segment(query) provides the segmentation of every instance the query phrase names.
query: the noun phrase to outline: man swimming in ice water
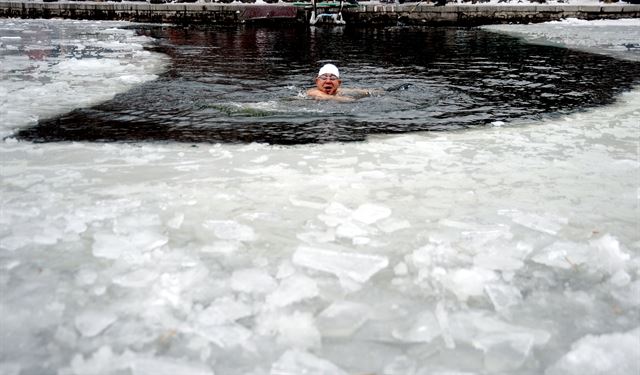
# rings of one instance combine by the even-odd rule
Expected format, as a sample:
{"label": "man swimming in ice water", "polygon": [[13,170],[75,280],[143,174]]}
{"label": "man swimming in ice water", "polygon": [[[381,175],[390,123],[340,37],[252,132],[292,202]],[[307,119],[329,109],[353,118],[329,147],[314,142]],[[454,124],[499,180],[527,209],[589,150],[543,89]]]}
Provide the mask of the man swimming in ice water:
{"label": "man swimming in ice water", "polygon": [[319,100],[333,100],[346,102],[355,100],[372,94],[371,90],[359,89],[344,89],[340,87],[342,82],[340,79],[340,74],[338,68],[332,64],[325,64],[320,70],[315,80],[316,86],[317,87],[307,90],[307,96]]}

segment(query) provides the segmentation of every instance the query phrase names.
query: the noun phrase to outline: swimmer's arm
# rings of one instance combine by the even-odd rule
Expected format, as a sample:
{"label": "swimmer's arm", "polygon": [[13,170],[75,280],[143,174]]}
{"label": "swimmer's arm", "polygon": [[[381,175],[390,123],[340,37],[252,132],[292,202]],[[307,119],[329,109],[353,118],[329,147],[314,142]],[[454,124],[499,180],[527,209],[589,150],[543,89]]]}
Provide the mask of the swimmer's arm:
{"label": "swimmer's arm", "polygon": [[307,92],[307,96],[317,100],[331,100],[343,102],[351,102],[355,100],[354,98],[348,96],[338,95],[330,95],[320,91],[321,90],[313,89],[309,89]]}
{"label": "swimmer's arm", "polygon": [[344,88],[346,89],[341,89],[341,93],[348,95],[357,95],[361,97],[368,96],[377,95],[382,94],[384,90],[380,89],[364,89]]}

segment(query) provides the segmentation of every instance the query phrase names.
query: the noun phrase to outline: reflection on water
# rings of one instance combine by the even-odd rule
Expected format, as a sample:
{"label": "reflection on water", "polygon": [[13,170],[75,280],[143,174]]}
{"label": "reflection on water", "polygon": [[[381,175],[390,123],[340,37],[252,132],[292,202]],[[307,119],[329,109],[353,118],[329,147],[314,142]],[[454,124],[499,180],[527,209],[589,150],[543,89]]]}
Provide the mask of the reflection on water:
{"label": "reflection on water", "polygon": [[[158,39],[157,49],[171,56],[172,65],[160,79],[142,85],[103,104],[42,122],[19,133],[19,138],[37,141],[87,140],[92,141],[119,141],[170,140],[186,142],[263,142],[282,144],[362,140],[369,134],[458,129],[518,118],[532,118],[611,102],[614,95],[640,79],[640,64],[548,46],[526,45],[516,39],[475,29],[442,28],[333,29],[233,27],[202,30],[148,26],[138,31]],[[320,65],[331,60],[340,67],[345,87],[391,89],[380,94],[347,104],[319,102],[302,97]]]}

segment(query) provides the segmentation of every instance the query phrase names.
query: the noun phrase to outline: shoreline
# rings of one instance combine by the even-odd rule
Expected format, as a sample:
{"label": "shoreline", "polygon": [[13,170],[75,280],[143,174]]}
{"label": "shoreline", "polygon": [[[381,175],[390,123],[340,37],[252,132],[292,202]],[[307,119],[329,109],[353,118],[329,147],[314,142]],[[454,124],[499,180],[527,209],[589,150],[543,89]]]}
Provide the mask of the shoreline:
{"label": "shoreline", "polygon": [[[287,3],[266,4],[236,3],[184,3],[152,4],[144,2],[86,2],[82,1],[34,2],[0,1],[0,18],[53,18],[126,21],[152,23],[169,23],[181,25],[209,25],[255,23],[285,24],[290,23],[307,24],[311,16],[311,6],[304,6]],[[476,26],[488,24],[521,23],[536,23],[571,18],[590,20],[603,19],[640,18],[640,5],[632,4],[564,5],[541,4],[537,5],[500,5],[448,4],[444,6],[435,6],[431,3],[421,3],[397,4],[361,3],[356,6],[344,8],[342,12],[344,19],[348,25],[366,26],[393,26],[400,25],[417,26]]]}

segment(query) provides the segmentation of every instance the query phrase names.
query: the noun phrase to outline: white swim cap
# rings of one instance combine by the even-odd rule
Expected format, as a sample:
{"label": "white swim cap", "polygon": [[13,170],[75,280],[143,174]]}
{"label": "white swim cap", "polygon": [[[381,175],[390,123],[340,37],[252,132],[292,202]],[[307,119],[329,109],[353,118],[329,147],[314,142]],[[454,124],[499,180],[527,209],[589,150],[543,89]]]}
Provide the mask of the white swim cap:
{"label": "white swim cap", "polygon": [[335,65],[331,64],[325,64],[320,70],[318,74],[318,76],[320,76],[324,74],[330,74],[334,75],[339,78],[339,71],[337,67]]}

